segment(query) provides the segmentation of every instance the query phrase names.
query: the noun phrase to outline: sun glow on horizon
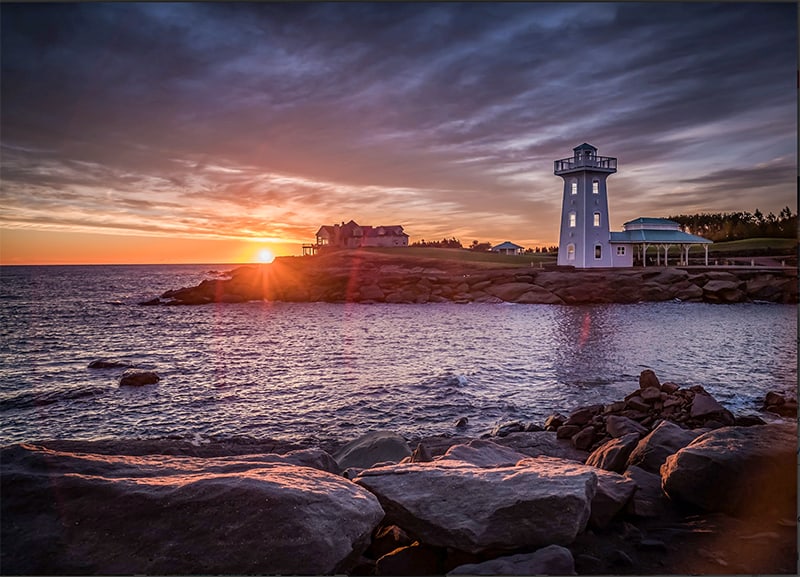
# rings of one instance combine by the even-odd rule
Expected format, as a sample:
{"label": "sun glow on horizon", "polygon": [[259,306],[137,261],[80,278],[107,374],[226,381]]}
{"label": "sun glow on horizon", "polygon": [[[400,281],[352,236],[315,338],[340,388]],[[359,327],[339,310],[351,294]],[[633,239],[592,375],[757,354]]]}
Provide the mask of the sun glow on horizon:
{"label": "sun glow on horizon", "polygon": [[275,255],[270,249],[264,248],[258,251],[257,256],[257,261],[264,264],[273,262]]}

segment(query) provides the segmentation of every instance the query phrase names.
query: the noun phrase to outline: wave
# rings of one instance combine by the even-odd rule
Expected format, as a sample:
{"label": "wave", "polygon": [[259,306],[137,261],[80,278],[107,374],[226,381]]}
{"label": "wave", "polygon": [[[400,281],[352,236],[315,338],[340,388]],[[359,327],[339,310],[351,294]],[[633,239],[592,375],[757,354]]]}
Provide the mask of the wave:
{"label": "wave", "polygon": [[0,412],[13,410],[33,408],[50,405],[62,402],[70,402],[90,397],[94,397],[102,395],[108,392],[112,388],[108,387],[83,387],[63,390],[41,391],[26,391],[7,395],[0,399]]}

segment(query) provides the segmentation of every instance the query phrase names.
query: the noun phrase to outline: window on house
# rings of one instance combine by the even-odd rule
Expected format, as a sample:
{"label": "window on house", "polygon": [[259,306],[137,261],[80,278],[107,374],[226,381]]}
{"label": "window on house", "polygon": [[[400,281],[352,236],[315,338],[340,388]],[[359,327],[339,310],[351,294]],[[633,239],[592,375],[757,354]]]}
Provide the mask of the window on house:
{"label": "window on house", "polygon": [[595,253],[594,258],[597,259],[601,259],[602,257],[602,246],[600,245],[595,245],[595,249],[594,251]]}
{"label": "window on house", "polygon": [[567,261],[571,261],[575,260],[575,245],[570,243],[567,247]]}
{"label": "window on house", "polygon": [[593,219],[593,224],[596,228],[600,226],[600,213],[598,212],[594,212]]}
{"label": "window on house", "polygon": [[593,194],[598,194],[599,192],[599,183],[597,180],[593,180],[592,185],[592,190]]}
{"label": "window on house", "polygon": [[575,195],[576,193],[577,195],[577,182],[573,180],[571,183],[571,194]]}
{"label": "window on house", "polygon": [[620,246],[616,247],[616,252],[617,256],[624,256],[626,253],[626,247],[624,246]]}
{"label": "window on house", "polygon": [[575,228],[576,226],[576,213],[574,212],[570,212],[569,215],[569,227],[571,228]]}

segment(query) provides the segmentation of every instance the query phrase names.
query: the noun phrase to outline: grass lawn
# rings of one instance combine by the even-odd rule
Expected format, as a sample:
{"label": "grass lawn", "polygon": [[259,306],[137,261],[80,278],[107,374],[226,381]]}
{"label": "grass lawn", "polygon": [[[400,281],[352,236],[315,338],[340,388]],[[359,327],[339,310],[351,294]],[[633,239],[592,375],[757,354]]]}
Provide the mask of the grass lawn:
{"label": "grass lawn", "polygon": [[709,253],[733,253],[749,251],[757,251],[781,253],[794,250],[797,248],[798,243],[797,239],[785,238],[752,238],[741,240],[715,243],[709,246]]}

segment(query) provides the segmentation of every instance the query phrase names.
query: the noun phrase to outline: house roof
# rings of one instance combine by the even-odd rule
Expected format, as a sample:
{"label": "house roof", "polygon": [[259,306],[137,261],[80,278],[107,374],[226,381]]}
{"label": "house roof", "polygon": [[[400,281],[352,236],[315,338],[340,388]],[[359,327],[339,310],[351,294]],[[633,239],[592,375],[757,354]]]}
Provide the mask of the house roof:
{"label": "house roof", "polygon": [[637,229],[633,230],[627,230],[620,232],[611,232],[610,243],[653,243],[676,244],[712,244],[710,240],[678,230],[652,229]]}
{"label": "house roof", "polygon": [[680,230],[680,224],[672,220],[661,218],[641,217],[627,222],[623,224],[624,230],[647,229],[669,229]]}
{"label": "house roof", "polygon": [[509,241],[506,241],[496,246],[491,249],[492,251],[497,250],[517,250],[525,248]]}
{"label": "house roof", "polygon": [[389,226],[378,226],[374,227],[370,226],[363,226],[364,236],[368,237],[389,236],[408,236],[403,230],[402,225],[391,225]]}

